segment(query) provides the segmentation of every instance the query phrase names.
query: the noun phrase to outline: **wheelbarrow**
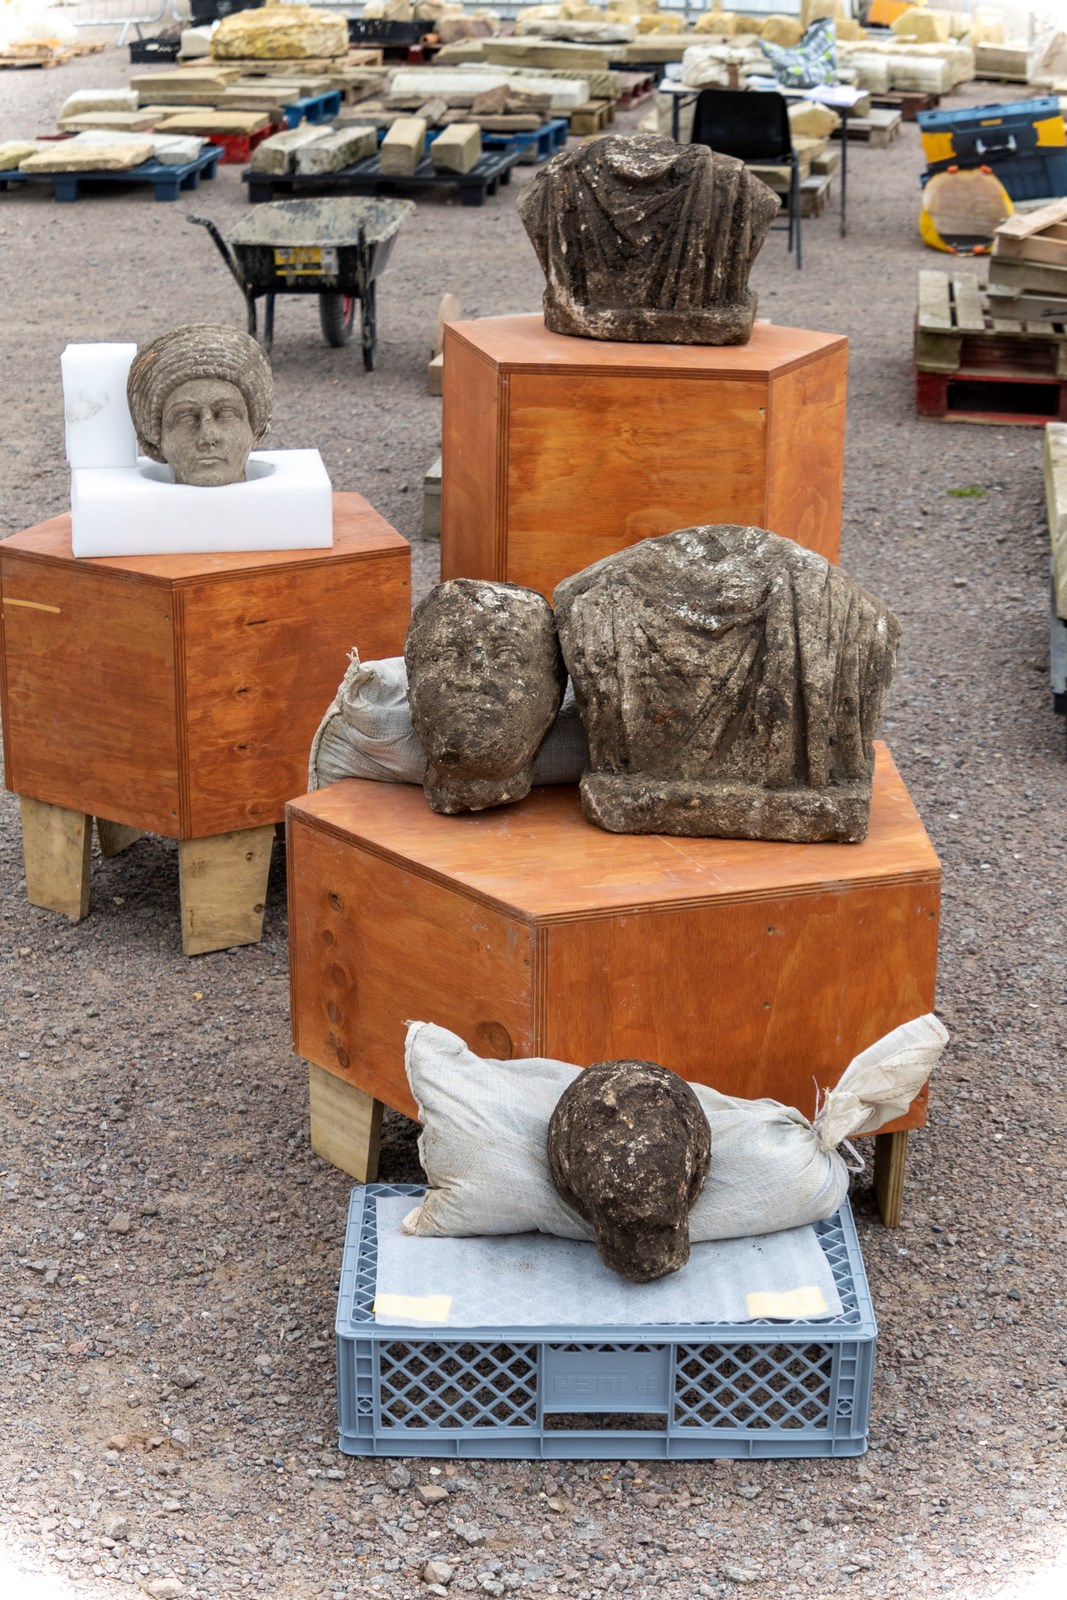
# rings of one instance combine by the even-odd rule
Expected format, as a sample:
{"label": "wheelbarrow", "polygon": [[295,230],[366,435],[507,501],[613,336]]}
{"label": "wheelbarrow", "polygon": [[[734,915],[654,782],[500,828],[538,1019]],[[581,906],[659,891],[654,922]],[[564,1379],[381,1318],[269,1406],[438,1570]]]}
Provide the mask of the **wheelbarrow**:
{"label": "wheelbarrow", "polygon": [[262,343],[269,354],[273,339],[275,300],[278,294],[314,294],[318,295],[321,329],[329,346],[344,347],[352,336],[357,302],[361,309],[360,328],[364,367],[373,371],[376,355],[376,279],[387,265],[400,224],[415,207],[407,200],[350,197],[329,199],[300,199],[259,204],[224,238],[211,218],[189,213],[188,220],[207,229],[245,297],[250,335],[257,336],[257,298],[266,297]]}

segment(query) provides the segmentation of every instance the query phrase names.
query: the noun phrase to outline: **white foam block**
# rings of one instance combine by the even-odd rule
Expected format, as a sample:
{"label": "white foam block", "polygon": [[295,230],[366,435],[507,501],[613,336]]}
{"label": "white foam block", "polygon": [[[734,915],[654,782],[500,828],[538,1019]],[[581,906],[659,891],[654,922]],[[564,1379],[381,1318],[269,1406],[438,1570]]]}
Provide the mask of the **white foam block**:
{"label": "white foam block", "polygon": [[127,377],[137,348],[136,343],[89,343],[68,345],[61,355],[67,459],[72,469],[95,468],[136,469],[136,437],[126,398]]}
{"label": "white foam block", "polygon": [[331,547],[332,543],[332,487],[318,450],[292,450],[251,454],[245,482],[213,488],[174,484],[171,469],[142,457],[133,468],[91,468],[72,471],[72,550],[75,557],[222,553]]}

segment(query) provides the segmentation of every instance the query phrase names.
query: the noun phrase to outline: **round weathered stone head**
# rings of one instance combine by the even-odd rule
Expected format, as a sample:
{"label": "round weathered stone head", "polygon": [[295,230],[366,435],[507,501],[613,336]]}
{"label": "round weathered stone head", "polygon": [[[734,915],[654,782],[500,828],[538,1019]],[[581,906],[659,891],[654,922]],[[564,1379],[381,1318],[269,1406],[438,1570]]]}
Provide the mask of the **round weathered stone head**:
{"label": "round weathered stone head", "polygon": [[447,814],[522,800],[531,787],[534,758],[561,705],[566,679],[551,608],[538,592],[510,584],[459,578],[437,585],[415,609],[404,647],[412,722],[428,757],[424,787],[431,809]]}
{"label": "round weathered stone head", "polygon": [[689,1213],[703,1189],[710,1168],[711,1138],[708,1122],[693,1090],[681,1077],[663,1067],[646,1061],[625,1060],[598,1063],[582,1071],[559,1099],[549,1123],[547,1149],[552,1178],[563,1200],[592,1226],[600,1259],[622,1276],[634,1282],[654,1281],[679,1269],[690,1259]]}
{"label": "round weathered stone head", "polygon": [[131,366],[127,388],[128,401],[140,448],[152,459],[170,465],[176,483],[215,488],[244,480],[249,453],[265,438],[272,416],[272,377],[268,361],[256,340],[246,333],[224,325],[196,324],[170,331],[140,351]]}

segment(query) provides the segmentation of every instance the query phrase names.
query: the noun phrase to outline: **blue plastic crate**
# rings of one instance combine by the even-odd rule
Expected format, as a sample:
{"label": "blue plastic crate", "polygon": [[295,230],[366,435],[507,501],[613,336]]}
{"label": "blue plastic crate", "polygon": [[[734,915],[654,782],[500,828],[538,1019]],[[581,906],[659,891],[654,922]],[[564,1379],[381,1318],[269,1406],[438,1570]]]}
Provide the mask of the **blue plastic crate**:
{"label": "blue plastic crate", "polygon": [[917,119],[928,166],[923,180],[954,165],[963,168],[989,166],[1015,201],[1067,195],[1067,132],[1058,96],[1050,95],[1015,102],[920,112]]}
{"label": "blue plastic crate", "polygon": [[396,1194],[422,1198],[422,1187],[372,1184],[352,1192],[342,1266],[336,1326],[340,1450],[351,1455],[474,1458],[753,1458],[854,1456],[866,1452],[877,1329],[855,1228],[847,1202],[833,1218],[814,1225],[839,1289],[844,1312],[836,1318],[715,1325],[650,1324],[643,1327],[449,1329],[439,1338],[430,1330],[377,1326],[372,1313],[377,1267],[376,1198]]}

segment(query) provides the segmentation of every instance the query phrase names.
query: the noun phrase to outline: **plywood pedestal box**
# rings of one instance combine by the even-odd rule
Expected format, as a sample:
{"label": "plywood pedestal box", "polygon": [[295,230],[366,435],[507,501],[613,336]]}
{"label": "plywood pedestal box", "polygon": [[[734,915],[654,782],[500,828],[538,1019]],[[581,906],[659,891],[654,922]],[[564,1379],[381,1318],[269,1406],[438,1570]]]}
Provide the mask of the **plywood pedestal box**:
{"label": "plywood pedestal box", "polygon": [[651,345],[595,341],[552,334],[538,315],[449,323],[445,329],[441,550],[443,578],[468,577],[511,581],[550,594],[559,580],[638,540],[695,524],[738,523],[764,526],[837,562],[840,540],[848,341],[842,337],[757,323],[749,344],[731,347]]}
{"label": "plywood pedestal box", "polygon": [[[292,1013],[296,1050],[310,1062],[312,1143],[318,1152],[362,1181],[375,1178],[381,1104],[415,1115],[403,1068],[405,1022],[427,1019],[456,1032],[480,1055],[501,1058],[541,1055],[586,1064],[608,1058],[645,1057],[730,1094],[776,1098],[813,1115],[816,1089],[832,1087],[853,1056],[897,1025],[933,1008],[941,868],[887,750],[879,746],[870,835],[862,845],[797,845],[608,834],[584,822],[575,788],[539,789],[520,805],[456,818],[431,814],[420,788],[347,780],[287,807]],[[902,1118],[877,1137],[876,1176],[884,1217],[898,1219],[907,1131],[925,1122],[925,1090]]]}
{"label": "plywood pedestal box", "polygon": [[115,854],[146,831],[178,840],[183,947],[188,955],[259,940],[273,835],[288,799],[305,791],[310,740],[344,673],[353,644],[366,659],[399,653],[410,614],[410,551],[406,541],[357,494],[334,496],[334,545],[329,550],[75,560],[71,553],[69,516],[59,517],[0,542],[0,666],[6,786],[21,797],[28,899],[77,920],[88,913],[91,827],[95,815],[104,854]]}

